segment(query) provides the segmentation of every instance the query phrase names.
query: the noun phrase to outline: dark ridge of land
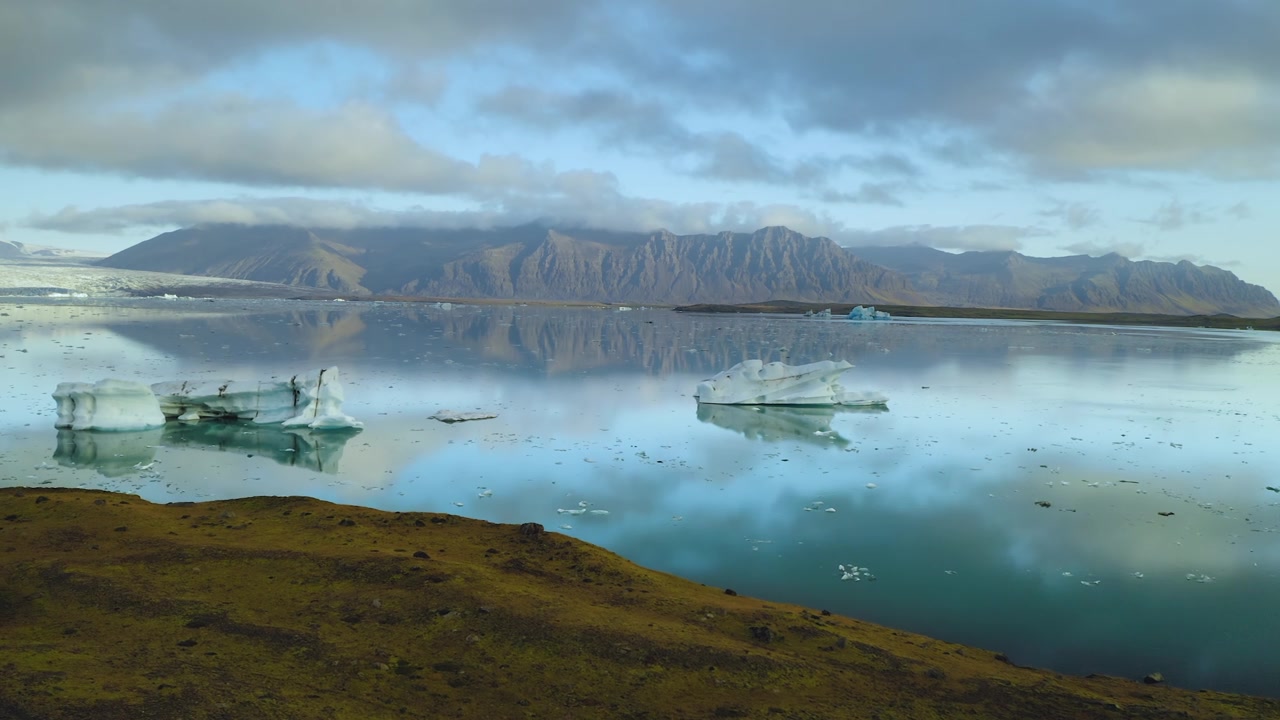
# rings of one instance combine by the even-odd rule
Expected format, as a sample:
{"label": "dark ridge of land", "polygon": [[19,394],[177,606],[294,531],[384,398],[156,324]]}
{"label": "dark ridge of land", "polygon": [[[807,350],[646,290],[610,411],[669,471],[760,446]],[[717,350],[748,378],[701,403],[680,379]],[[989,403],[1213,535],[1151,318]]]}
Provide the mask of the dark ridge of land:
{"label": "dark ridge of land", "polygon": [[[1016,309],[880,305],[875,308],[901,318],[941,318],[1010,319],[1095,324],[1136,325],[1233,329],[1280,330],[1280,317],[1266,319],[1244,318],[1226,314],[1185,316],[1136,313],[1078,313]],[[846,304],[820,304],[790,301],[770,301],[766,302],[730,305],[702,304],[674,307],[675,311],[703,313],[799,314],[830,309],[833,315],[846,315],[856,305]]]}
{"label": "dark ridge of land", "polygon": [[947,718],[1074,720],[1094,718],[1280,718],[1280,700],[1187,690],[1104,676],[1075,677],[1019,666],[1004,656],[794,605],[766,602],[642,568],[605,550],[534,525],[503,525],[436,513],[386,512],[297,497],[261,497],[198,503],[153,504],[131,495],[79,489],[7,488],[0,498],[0,717],[70,720],[324,718],[546,717],[601,718],[868,718],[925,720]]}

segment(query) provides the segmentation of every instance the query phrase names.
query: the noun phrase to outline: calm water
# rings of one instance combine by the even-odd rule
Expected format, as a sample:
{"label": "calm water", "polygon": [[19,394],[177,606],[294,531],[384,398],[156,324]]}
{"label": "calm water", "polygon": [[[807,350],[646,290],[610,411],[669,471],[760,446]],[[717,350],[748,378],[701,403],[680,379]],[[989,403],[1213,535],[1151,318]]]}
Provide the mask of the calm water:
{"label": "calm water", "polygon": [[[90,487],[132,492],[159,502],[295,493],[390,510],[443,511],[501,522],[533,521],[608,548],[644,565],[747,594],[810,606],[1005,652],[1018,664],[1132,676],[1160,670],[1172,683],[1280,696],[1280,491],[1280,387],[1280,338],[1265,333],[958,321],[857,324],[839,320],[683,315],[667,311],[224,301],[117,301],[85,306],[26,300],[0,304],[0,484]],[[349,413],[367,423],[363,433],[326,434],[214,425],[117,434],[57,432],[50,393],[59,380],[260,379],[330,365],[340,365]],[[697,381],[751,357],[800,363],[832,358],[854,362],[845,387],[889,394],[888,412],[698,407],[691,396]],[[449,425],[427,419],[439,409],[495,411],[497,419]],[[876,581],[841,581],[838,563],[869,568]],[[583,504],[608,515],[557,513]]]}

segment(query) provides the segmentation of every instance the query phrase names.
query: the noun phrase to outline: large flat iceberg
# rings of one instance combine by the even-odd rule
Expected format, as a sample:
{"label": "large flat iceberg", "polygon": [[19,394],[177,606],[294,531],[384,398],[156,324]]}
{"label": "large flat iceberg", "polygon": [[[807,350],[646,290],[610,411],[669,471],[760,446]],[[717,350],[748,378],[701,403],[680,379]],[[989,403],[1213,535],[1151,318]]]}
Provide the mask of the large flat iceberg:
{"label": "large flat iceberg", "polygon": [[823,361],[797,366],[776,362],[766,364],[757,359],[744,361],[700,383],[695,393],[698,402],[708,404],[751,405],[830,405],[871,406],[887,404],[888,398],[878,393],[846,391],[839,381],[840,376],[854,366],[846,361]]}
{"label": "large flat iceberg", "polygon": [[253,381],[208,381],[196,383],[185,381],[160,382],[151,386],[159,402],[160,409],[166,418],[189,422],[212,419],[223,420],[247,420],[261,424],[281,423],[284,427],[335,428],[361,428],[362,424],[341,412],[344,395],[337,366],[291,377],[287,380]]}
{"label": "large flat iceberg", "polygon": [[204,420],[240,420],[263,424],[280,424],[284,427],[306,427],[314,429],[363,428],[362,424],[341,411],[344,395],[337,367],[291,376],[288,380],[195,382],[187,381],[167,381],[148,386],[136,382],[108,379],[93,383],[60,383],[53,394],[59,414],[54,427],[81,430],[135,431],[163,426],[168,419],[194,423]]}

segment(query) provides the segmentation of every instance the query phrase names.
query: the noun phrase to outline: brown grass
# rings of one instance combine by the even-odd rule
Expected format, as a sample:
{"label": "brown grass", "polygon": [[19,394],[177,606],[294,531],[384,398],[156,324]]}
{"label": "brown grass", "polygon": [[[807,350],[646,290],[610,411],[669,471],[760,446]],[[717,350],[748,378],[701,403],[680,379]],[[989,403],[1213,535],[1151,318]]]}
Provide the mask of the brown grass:
{"label": "brown grass", "polygon": [[255,498],[194,504],[155,505],[129,495],[70,489],[5,489],[0,495],[0,718],[225,718],[799,718],[1235,718],[1280,717],[1280,701],[1145,685],[1112,677],[1078,678],[1016,666],[990,652],[937,641],[810,609],[741,597],[636,566],[614,554],[556,533],[429,513],[391,513],[300,498]]}

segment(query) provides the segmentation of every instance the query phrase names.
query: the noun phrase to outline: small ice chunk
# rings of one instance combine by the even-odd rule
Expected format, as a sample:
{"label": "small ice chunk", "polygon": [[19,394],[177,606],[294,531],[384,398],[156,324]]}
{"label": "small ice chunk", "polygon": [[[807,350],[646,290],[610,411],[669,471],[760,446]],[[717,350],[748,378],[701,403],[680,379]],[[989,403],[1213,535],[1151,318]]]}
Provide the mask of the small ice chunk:
{"label": "small ice chunk", "polygon": [[477,411],[456,411],[443,409],[428,417],[438,421],[451,424],[460,422],[473,421],[497,418],[497,413]]}
{"label": "small ice chunk", "polygon": [[892,318],[889,313],[882,311],[877,311],[874,306],[866,306],[858,305],[853,308],[846,317],[850,320],[888,320]]}

